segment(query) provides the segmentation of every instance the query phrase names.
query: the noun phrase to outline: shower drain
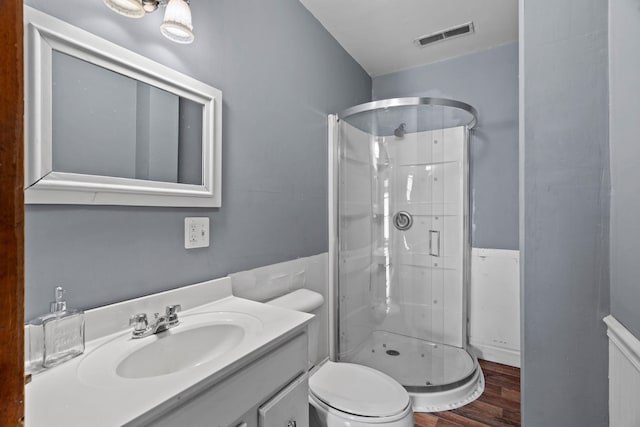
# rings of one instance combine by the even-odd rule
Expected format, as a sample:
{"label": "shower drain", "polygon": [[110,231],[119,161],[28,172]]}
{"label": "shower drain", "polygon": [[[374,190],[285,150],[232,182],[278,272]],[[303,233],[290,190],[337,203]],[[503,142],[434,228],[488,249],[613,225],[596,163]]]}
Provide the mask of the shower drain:
{"label": "shower drain", "polygon": [[386,354],[392,356],[396,356],[400,355],[400,353],[399,351],[391,349],[386,351]]}

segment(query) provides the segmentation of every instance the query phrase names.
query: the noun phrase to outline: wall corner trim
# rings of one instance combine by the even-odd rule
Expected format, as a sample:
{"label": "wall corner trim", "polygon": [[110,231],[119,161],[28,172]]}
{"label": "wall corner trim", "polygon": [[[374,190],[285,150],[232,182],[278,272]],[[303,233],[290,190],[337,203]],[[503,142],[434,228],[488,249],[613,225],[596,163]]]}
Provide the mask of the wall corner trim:
{"label": "wall corner trim", "polygon": [[610,314],[603,319],[608,328],[607,332],[610,342],[614,344],[637,370],[640,371],[640,340],[630,332],[617,320]]}

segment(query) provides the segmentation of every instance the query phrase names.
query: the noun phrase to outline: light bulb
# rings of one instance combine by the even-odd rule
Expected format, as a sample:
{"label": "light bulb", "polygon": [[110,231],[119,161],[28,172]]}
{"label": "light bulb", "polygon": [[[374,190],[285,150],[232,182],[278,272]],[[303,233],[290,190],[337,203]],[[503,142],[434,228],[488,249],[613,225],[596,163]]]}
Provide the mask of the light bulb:
{"label": "light bulb", "polygon": [[142,0],[142,4],[145,11],[145,12],[149,13],[153,12],[157,9],[159,4],[159,0]]}
{"label": "light bulb", "polygon": [[142,0],[104,0],[104,4],[112,10],[117,13],[127,17],[134,18],[140,18],[145,15],[145,11],[142,4]]}
{"label": "light bulb", "polygon": [[183,0],[170,0],[166,8],[163,22],[161,26],[161,33],[166,37],[174,42],[186,44],[193,42],[194,38],[190,6]]}

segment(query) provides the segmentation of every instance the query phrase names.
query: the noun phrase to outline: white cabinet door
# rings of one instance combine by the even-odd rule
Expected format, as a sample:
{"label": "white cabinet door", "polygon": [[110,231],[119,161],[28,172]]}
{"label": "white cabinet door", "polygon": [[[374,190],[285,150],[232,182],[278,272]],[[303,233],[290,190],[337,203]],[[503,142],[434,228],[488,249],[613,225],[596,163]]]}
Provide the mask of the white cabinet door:
{"label": "white cabinet door", "polygon": [[303,374],[295,380],[279,393],[265,404],[259,408],[259,427],[309,427],[308,390],[308,374]]}

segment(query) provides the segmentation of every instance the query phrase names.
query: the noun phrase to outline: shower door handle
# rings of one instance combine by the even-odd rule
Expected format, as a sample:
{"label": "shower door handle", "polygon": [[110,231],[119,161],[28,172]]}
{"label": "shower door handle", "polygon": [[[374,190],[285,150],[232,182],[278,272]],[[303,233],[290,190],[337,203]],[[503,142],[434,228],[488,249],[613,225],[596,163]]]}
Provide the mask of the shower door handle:
{"label": "shower door handle", "polygon": [[440,240],[440,231],[434,230],[429,230],[429,255],[431,256],[440,257],[440,251],[441,247]]}

